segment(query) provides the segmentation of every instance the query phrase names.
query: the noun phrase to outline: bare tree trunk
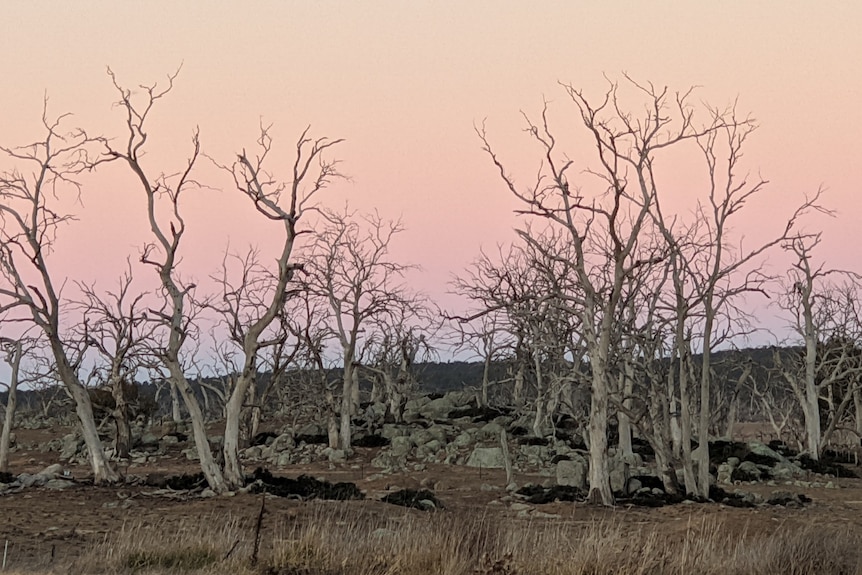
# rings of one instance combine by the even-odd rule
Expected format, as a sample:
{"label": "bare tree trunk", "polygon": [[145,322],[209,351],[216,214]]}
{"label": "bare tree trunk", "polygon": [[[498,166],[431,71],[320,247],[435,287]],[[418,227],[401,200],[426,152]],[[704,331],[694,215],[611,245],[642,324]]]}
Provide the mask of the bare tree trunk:
{"label": "bare tree trunk", "polygon": [[489,376],[492,357],[491,353],[487,353],[484,359],[482,383],[481,396],[482,406],[489,406]]}
{"label": "bare tree trunk", "polygon": [[115,381],[112,389],[115,405],[112,415],[115,422],[116,428],[115,450],[117,458],[128,458],[131,447],[131,428],[129,420],[129,411],[126,396],[125,383],[122,381]]}
{"label": "bare tree trunk", "polygon": [[7,401],[5,409],[5,417],[2,430],[2,434],[0,434],[0,472],[8,472],[8,463],[11,435],[17,402],[17,381],[13,378],[9,385],[8,392]]}
{"label": "bare tree trunk", "polygon": [[804,297],[803,301],[805,353],[805,402],[802,407],[805,420],[807,448],[809,456],[816,460],[819,459],[821,448],[821,425],[818,399],[819,395],[816,383],[817,337],[814,323],[810,297]]}
{"label": "bare tree trunk", "polygon": [[360,396],[359,373],[359,368],[354,367],[352,374],[351,394],[352,406],[351,414],[355,414],[359,413],[361,403]]}
{"label": "bare tree trunk", "polygon": [[342,386],[341,417],[340,438],[340,448],[347,453],[351,451],[352,431],[352,424],[351,417],[353,412],[354,404],[353,398],[354,394],[353,389],[355,381],[353,372],[354,368],[351,362],[345,362]]}
{"label": "bare tree trunk", "polygon": [[19,340],[11,344],[15,347],[11,350],[9,357],[9,361],[11,369],[10,380],[7,392],[7,400],[5,408],[5,417],[2,430],[2,434],[0,434],[0,472],[8,472],[8,463],[11,435],[17,403],[17,389],[19,380],[21,356],[22,356],[22,345]]}
{"label": "bare tree trunk", "polygon": [[518,360],[518,365],[514,376],[513,397],[513,403],[519,408],[523,403],[524,375],[524,363]]}
{"label": "bare tree trunk", "polygon": [[228,488],[220,468],[213,456],[206,429],[204,417],[199,404],[179,364],[168,360],[168,365],[174,385],[179,392],[186,406],[191,420],[195,446],[199,457],[201,469],[210,488],[215,492],[219,494],[228,492]]}
{"label": "bare tree trunk", "polygon": [[634,388],[634,376],[632,367],[630,361],[625,360],[625,373],[623,377],[624,381],[621,387],[623,392],[623,405],[624,409],[618,410],[617,416],[618,422],[618,433],[619,437],[618,448],[620,455],[627,461],[632,461],[633,457],[632,434],[632,429],[631,422],[626,410],[631,408],[631,398]]}
{"label": "bare tree trunk", "polygon": [[380,402],[384,399],[384,395],[385,391],[380,384],[378,377],[372,377],[372,387],[371,391],[370,400],[372,403],[376,403]]}
{"label": "bare tree trunk", "polygon": [[853,391],[855,427],[857,438],[862,439],[862,391],[858,388]]}
{"label": "bare tree trunk", "polygon": [[544,432],[543,425],[545,417],[544,409],[545,395],[545,387],[540,357],[537,350],[534,354],[534,365],[536,380],[537,395],[535,405],[535,409],[533,427],[533,433],[535,437],[544,437]]}
{"label": "bare tree trunk", "polygon": [[[694,473],[691,443],[692,439],[691,435],[692,425],[690,408],[691,404],[688,386],[688,377],[689,373],[688,364],[688,352],[685,341],[679,340],[679,377],[680,399],[680,432],[682,451],[683,470],[686,493],[690,495],[697,494],[696,478]],[[680,337],[681,328],[676,337]]]}
{"label": "bare tree trunk", "polygon": [[[238,393],[234,392],[230,394],[225,406],[225,426],[223,450],[224,456],[224,480],[228,488],[241,486],[245,480],[241,464],[239,460],[239,451],[241,447],[240,424],[241,415],[245,393]],[[236,382],[238,386],[242,377]]]}
{"label": "bare tree trunk", "polygon": [[[174,423],[179,423],[183,422],[180,405],[180,397],[178,391],[176,382],[172,380],[169,383],[170,390],[171,406],[172,419]],[[208,398],[204,395],[205,400]]]}
{"label": "bare tree trunk", "polygon": [[611,505],[614,499],[610,486],[610,476],[607,459],[608,393],[604,358],[597,358],[593,370],[592,387],[589,422],[588,426],[590,443],[589,448],[589,474],[590,492],[588,500],[591,504]]}

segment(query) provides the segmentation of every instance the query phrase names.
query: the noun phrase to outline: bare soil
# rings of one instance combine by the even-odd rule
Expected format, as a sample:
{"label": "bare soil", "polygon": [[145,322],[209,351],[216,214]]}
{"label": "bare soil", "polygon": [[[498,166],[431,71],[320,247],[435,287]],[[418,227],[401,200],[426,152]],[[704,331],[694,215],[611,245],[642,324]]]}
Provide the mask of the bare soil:
{"label": "bare soil", "polygon": [[[276,497],[267,497],[267,525],[299,520],[310,515],[315,505],[350,505],[377,514],[402,515],[421,512],[379,502],[380,498],[395,489],[431,489],[446,506],[446,512],[480,512],[500,522],[543,520],[543,514],[558,515],[563,521],[587,524],[612,521],[633,526],[660,525],[670,533],[683,533],[699,525],[718,524],[749,533],[803,525],[845,526],[854,530],[862,528],[862,479],[834,479],[837,489],[792,487],[787,485],[745,484],[735,488],[768,496],[777,490],[805,494],[813,500],[800,509],[769,505],[745,510],[716,504],[689,503],[657,508],[622,506],[603,508],[560,502],[534,507],[539,513],[525,519],[499,499],[506,496],[504,471],[429,464],[425,471],[369,478],[378,471],[369,465],[377,449],[358,449],[356,455],[345,464],[297,465],[271,472],[292,478],[305,473],[324,480],[355,482],[366,495],[366,501],[336,502],[306,502]],[[201,498],[197,493],[178,492],[168,493],[143,483],[143,479],[198,472],[197,463],[180,455],[180,445],[154,463],[120,469],[125,476],[138,482],[110,487],[95,487],[88,483],[88,468],[73,465],[65,467],[78,485],[58,492],[38,487],[0,494],[0,554],[7,543],[12,565],[39,567],[70,561],[131,523],[163,530],[191,521],[255,520],[261,505],[261,495],[242,494],[226,497]],[[58,453],[21,449],[12,455],[10,471],[34,473],[58,461]],[[16,430],[19,445],[41,444],[70,432],[63,428],[48,430]],[[515,474],[517,484],[542,483],[549,478],[533,474]]]}

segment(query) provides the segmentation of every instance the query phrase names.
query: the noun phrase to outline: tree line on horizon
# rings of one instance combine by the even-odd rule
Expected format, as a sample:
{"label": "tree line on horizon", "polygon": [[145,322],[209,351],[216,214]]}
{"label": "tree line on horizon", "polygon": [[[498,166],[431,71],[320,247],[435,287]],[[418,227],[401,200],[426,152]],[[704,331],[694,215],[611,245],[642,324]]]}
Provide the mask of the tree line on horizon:
{"label": "tree line on horizon", "polygon": [[[794,425],[815,460],[835,434],[862,434],[862,401],[858,275],[830,268],[814,255],[822,234],[805,231],[802,223],[814,213],[828,213],[817,189],[790,208],[764,241],[745,244],[733,228],[752,201],[767,193],[767,183],[743,165],[743,151],[757,124],[733,105],[721,109],[698,101],[693,90],[675,92],[625,77],[596,98],[561,84],[574,110],[574,131],[592,143],[592,156],[569,157],[545,105],[537,119],[524,114],[526,136],[535,148],[537,170],[523,183],[511,174],[483,124],[476,127],[477,140],[505,190],[518,200],[516,240],[478,257],[452,280],[451,289],[464,300],[466,312],[441,311],[427,296],[405,284],[411,265],[397,261],[389,251],[404,225],[373,213],[328,209],[321,197],[344,176],[333,154],[342,140],[313,136],[307,127],[295,141],[290,162],[276,162],[269,128],[262,125],[255,146],[226,161],[206,156],[196,130],[186,158],[169,167],[148,162],[150,115],[171,92],[175,79],[130,91],[108,70],[123,120],[112,138],[69,127],[69,115],[51,116],[45,105],[41,134],[32,144],[0,148],[0,342],[10,369],[0,464],[5,465],[18,385],[58,381],[74,404],[96,484],[119,479],[112,459],[127,457],[131,445],[129,397],[141,373],[162,385],[171,401],[173,419],[189,419],[202,472],[216,494],[234,490],[245,483],[240,457],[273,403],[288,410],[310,403],[326,426],[329,445],[350,455],[354,423],[365,400],[385,404],[388,418],[400,422],[406,402],[419,385],[417,365],[430,366],[441,349],[456,349],[481,361],[475,401],[482,406],[510,405],[531,416],[530,433],[545,438],[562,415],[581,422],[589,457],[590,502],[611,505],[609,425],[619,430],[614,457],[631,457],[633,436],[651,444],[666,491],[709,496],[709,439],[733,430],[741,406],[760,409],[779,433]],[[70,286],[53,272],[52,253],[75,216],[62,210],[66,198],[86,196],[83,174],[98,174],[107,164],[123,171],[149,230],[134,265],[131,261],[113,290],[82,280]],[[276,258],[263,257],[258,249],[226,253],[208,292],[183,276],[188,192],[205,184],[197,180],[204,161],[216,167],[255,210],[261,223],[281,232]],[[741,302],[758,294],[773,297],[793,330],[792,340],[770,350],[770,361],[751,359],[753,354],[719,352],[758,329]],[[702,178],[692,187],[693,211],[672,210],[663,191],[673,174],[662,161],[673,152],[696,156]],[[114,447],[107,452],[98,433],[93,406],[93,388],[109,392],[117,431]],[[214,404],[224,422],[224,441],[216,458],[205,427]],[[791,256],[790,268],[776,277],[763,266],[767,256],[781,249]],[[159,282],[157,291],[141,291],[136,276],[145,273]]]}

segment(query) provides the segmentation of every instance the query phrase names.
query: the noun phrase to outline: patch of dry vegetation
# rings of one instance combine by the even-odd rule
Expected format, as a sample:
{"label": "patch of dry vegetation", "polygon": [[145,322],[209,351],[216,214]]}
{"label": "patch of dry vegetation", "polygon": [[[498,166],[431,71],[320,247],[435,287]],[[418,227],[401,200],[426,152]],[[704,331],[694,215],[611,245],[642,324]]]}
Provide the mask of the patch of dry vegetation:
{"label": "patch of dry vegetation", "polygon": [[783,524],[770,532],[734,531],[720,521],[706,518],[692,519],[683,531],[668,529],[659,524],[636,524],[618,521],[580,523],[560,520],[514,521],[504,525],[491,515],[443,513],[385,516],[347,504],[314,504],[309,514],[296,518],[269,516],[265,521],[270,527],[262,532],[259,560],[254,565],[255,521],[249,518],[198,517],[170,527],[130,524],[87,551],[71,565],[55,566],[55,572],[154,575],[158,574],[311,575],[635,575],[639,574],[760,575],[845,575],[862,573],[862,537],[852,530]]}

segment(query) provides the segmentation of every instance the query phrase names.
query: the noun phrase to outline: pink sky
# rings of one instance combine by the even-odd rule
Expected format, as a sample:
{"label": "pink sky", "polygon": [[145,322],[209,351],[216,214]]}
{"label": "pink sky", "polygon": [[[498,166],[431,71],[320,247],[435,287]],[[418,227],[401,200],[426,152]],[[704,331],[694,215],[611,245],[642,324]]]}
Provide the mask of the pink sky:
{"label": "pink sky", "polygon": [[[150,159],[159,171],[173,172],[182,165],[193,128],[200,125],[204,151],[226,162],[240,149],[253,146],[259,120],[274,124],[277,150],[286,161],[300,129],[311,123],[313,134],[347,139],[335,152],[352,181],[334,186],[324,201],[337,209],[348,197],[352,207],[403,219],[408,228],[395,250],[400,258],[423,266],[415,285],[450,307],[446,282],[476,256],[480,247],[509,241],[518,222],[510,210],[515,206],[480,148],[472,126],[486,117],[489,135],[515,175],[525,182],[534,175],[538,160],[522,129],[520,110],[536,115],[546,96],[558,132],[575,125],[575,112],[556,82],[565,81],[597,95],[604,86],[603,72],[618,78],[621,72],[677,90],[699,84],[702,99],[721,105],[739,96],[740,105],[762,124],[745,153],[748,165],[771,182],[768,196],[751,208],[748,233],[757,236],[802,197],[822,184],[830,190],[825,201],[841,215],[827,226],[821,253],[838,267],[862,270],[857,255],[862,173],[862,3],[782,1],[746,2],[577,2],[275,1],[11,2],[4,4],[0,67],[0,138],[5,146],[37,139],[42,96],[47,91],[53,113],[74,111],[78,123],[95,132],[119,136],[123,117],[110,106],[116,98],[104,69],[109,64],[126,86],[159,81],[183,63],[175,91],[156,109],[151,126]],[[63,231],[56,267],[70,277],[112,285],[126,257],[148,239],[140,195],[108,170],[86,186],[81,221]],[[214,269],[228,240],[235,249],[257,241],[266,249],[267,225],[228,186],[229,182],[207,169],[200,178],[225,192],[203,192],[186,207],[192,215],[185,253],[186,273],[203,279]]]}

